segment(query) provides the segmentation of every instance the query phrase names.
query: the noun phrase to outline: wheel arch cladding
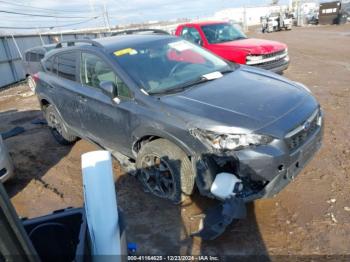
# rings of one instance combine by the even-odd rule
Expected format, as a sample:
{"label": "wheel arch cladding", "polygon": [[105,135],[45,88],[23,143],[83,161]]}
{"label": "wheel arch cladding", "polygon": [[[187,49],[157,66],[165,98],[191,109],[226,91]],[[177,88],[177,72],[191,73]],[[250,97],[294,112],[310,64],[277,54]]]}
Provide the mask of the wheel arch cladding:
{"label": "wheel arch cladding", "polygon": [[174,136],[165,132],[161,132],[160,130],[156,131],[153,130],[147,134],[139,135],[138,136],[136,132],[134,135],[134,141],[132,147],[132,151],[135,157],[143,145],[149,142],[159,139],[164,139],[169,141],[177,146],[182,150],[184,151],[187,156],[188,156],[190,160],[194,155],[194,151],[190,148],[184,143],[181,140]]}
{"label": "wheel arch cladding", "polygon": [[51,104],[47,99],[43,98],[41,99],[40,100],[40,105],[42,109],[46,108]]}

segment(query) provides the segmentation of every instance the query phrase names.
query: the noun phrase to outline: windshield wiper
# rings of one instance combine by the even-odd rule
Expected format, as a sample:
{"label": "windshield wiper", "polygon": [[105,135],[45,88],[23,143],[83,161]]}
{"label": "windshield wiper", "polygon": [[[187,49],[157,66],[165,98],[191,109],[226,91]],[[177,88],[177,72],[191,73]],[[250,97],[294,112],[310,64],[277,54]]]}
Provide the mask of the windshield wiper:
{"label": "windshield wiper", "polygon": [[152,92],[148,92],[150,95],[165,94],[177,93],[185,90],[186,89],[194,86],[211,80],[206,78],[202,76],[199,76],[201,77],[195,79],[176,86],[168,89],[157,91]]}
{"label": "windshield wiper", "polygon": [[241,37],[237,37],[232,39],[224,39],[216,41],[215,43],[222,43],[227,42],[240,40],[245,39],[247,39],[247,37],[239,36]]}
{"label": "windshield wiper", "polygon": [[206,74],[203,75],[195,79],[175,86],[168,89],[157,91],[151,92],[153,91],[147,93],[151,95],[158,94],[167,94],[180,92],[185,90],[186,89],[202,83],[214,80],[222,77],[225,73],[231,72],[234,71],[230,68],[231,69],[220,71],[216,71]]}
{"label": "windshield wiper", "polygon": [[220,71],[221,74],[225,74],[233,72],[234,70],[235,69],[232,68],[228,69]]}

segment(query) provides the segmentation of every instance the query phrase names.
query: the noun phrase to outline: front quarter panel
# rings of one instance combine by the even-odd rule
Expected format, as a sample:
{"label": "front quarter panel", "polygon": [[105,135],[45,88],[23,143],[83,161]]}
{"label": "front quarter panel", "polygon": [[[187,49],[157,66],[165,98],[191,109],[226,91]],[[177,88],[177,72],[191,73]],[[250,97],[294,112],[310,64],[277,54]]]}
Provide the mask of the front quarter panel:
{"label": "front quarter panel", "polygon": [[192,156],[196,154],[196,152],[201,152],[206,149],[203,144],[192,136],[189,131],[191,125],[185,117],[180,117],[181,114],[175,110],[164,107],[160,101],[153,101],[157,99],[151,97],[147,97],[147,100],[154,100],[143,105],[139,104],[138,112],[134,114],[135,117],[131,124],[132,136],[133,144],[145,137],[154,136],[164,138],[172,142],[181,148],[187,155]]}

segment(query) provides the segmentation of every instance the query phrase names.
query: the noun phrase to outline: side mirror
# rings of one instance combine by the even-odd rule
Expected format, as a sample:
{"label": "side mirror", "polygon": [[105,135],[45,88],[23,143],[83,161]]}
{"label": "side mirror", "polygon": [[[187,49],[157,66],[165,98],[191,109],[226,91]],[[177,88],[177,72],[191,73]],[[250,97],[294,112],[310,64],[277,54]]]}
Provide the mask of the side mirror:
{"label": "side mirror", "polygon": [[202,39],[199,39],[197,42],[199,46],[203,46],[203,42]]}
{"label": "side mirror", "polygon": [[112,81],[101,81],[99,85],[103,93],[108,96],[112,98],[113,99],[118,96],[118,92],[117,87]]}

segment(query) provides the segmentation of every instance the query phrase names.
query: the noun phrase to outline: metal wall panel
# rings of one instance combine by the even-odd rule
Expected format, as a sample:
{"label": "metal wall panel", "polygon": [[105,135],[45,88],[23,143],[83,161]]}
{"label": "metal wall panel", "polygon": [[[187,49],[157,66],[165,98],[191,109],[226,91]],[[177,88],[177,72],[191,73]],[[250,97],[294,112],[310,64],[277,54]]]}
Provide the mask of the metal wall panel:
{"label": "metal wall panel", "polygon": [[0,63],[0,87],[8,85],[14,82],[14,79],[11,70],[10,65],[7,63]]}
{"label": "metal wall panel", "polygon": [[21,36],[14,36],[16,44],[11,36],[0,36],[0,89],[5,86],[25,79],[25,74],[21,58],[26,50],[33,47],[42,45],[42,43],[47,44],[55,43],[57,40],[61,42],[61,37],[64,41],[77,39],[90,38],[90,39],[103,37],[107,35],[107,33],[96,34],[94,33],[76,33],[78,34],[48,35],[41,35],[41,39],[39,35]]}

